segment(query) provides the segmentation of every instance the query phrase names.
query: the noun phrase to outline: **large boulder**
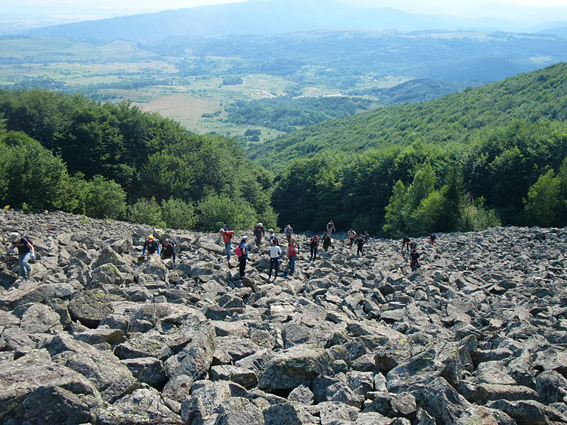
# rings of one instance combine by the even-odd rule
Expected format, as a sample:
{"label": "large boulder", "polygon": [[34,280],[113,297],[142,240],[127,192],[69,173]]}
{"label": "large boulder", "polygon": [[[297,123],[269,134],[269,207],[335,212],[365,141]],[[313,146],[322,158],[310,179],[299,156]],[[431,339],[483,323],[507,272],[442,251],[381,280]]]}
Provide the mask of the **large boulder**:
{"label": "large boulder", "polygon": [[76,297],[69,303],[68,308],[72,319],[77,321],[90,328],[96,328],[105,317],[113,313],[113,307],[111,301],[102,290],[88,290],[81,296]]}
{"label": "large boulder", "polygon": [[103,402],[95,386],[83,375],[71,369],[53,362],[47,350],[34,350],[25,356],[10,362],[3,362],[0,368],[0,423],[25,423],[53,425],[64,423],[69,424],[75,424],[91,422],[95,419],[91,414],[94,409],[101,406]]}
{"label": "large boulder", "polygon": [[105,401],[111,403],[139,387],[139,383],[133,376],[129,369],[125,366],[110,352],[101,351],[88,344],[73,339],[62,334],[45,340],[42,345],[48,350],[52,357],[52,361],[73,370],[85,376],[97,389]]}
{"label": "large boulder", "polygon": [[152,388],[146,389],[139,389],[115,402],[111,406],[98,410],[98,419],[97,423],[103,425],[153,424],[168,425],[180,425],[185,424],[178,415],[170,410],[161,397],[158,391]]}
{"label": "large boulder", "polygon": [[273,357],[268,363],[259,381],[259,387],[272,390],[292,389],[300,385],[305,385],[309,386],[315,377],[329,370],[333,361],[326,350],[310,346],[297,345]]}

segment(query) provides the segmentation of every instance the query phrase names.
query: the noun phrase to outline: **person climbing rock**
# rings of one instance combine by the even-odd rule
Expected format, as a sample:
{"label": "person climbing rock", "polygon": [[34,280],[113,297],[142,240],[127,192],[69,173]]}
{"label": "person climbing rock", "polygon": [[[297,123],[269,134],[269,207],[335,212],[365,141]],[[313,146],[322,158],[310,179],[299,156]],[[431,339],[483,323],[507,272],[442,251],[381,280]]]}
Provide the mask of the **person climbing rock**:
{"label": "person climbing rock", "polygon": [[401,249],[403,253],[404,249],[405,248],[408,252],[409,250],[410,238],[407,236],[405,236],[402,240],[402,245]]}
{"label": "person climbing rock", "polygon": [[326,227],[326,233],[330,236],[332,236],[333,232],[336,232],[336,228],[335,228],[333,220],[330,220]]}
{"label": "person climbing rock", "polygon": [[177,263],[176,262],[175,243],[167,239],[163,242],[163,243],[161,251],[161,255],[162,259],[172,259],[173,264]]}
{"label": "person climbing rock", "polygon": [[284,229],[284,232],[283,232],[287,239],[288,244],[292,242],[293,229],[289,223]]}
{"label": "person climbing rock", "polygon": [[31,267],[29,264],[29,260],[35,259],[35,253],[33,244],[30,238],[25,236],[21,236],[17,233],[11,233],[10,237],[12,244],[12,248],[16,249],[18,250],[19,268],[18,276],[22,276],[26,280],[28,280],[31,271]]}
{"label": "person climbing rock", "polygon": [[355,240],[357,236],[357,233],[352,229],[350,229],[347,234],[347,236],[349,240],[349,248],[352,248]]}
{"label": "person climbing rock", "polygon": [[246,264],[248,257],[248,250],[247,241],[248,237],[247,236],[243,236],[240,243],[238,247],[241,255],[239,257],[239,273],[240,277],[244,277],[245,275]]}
{"label": "person climbing rock", "polygon": [[415,248],[411,250],[412,251],[410,255],[410,267],[412,271],[414,271],[420,266],[419,261],[420,254],[418,253],[417,252]]}
{"label": "person climbing rock", "polygon": [[160,248],[159,243],[155,240],[153,235],[149,235],[144,243],[142,251],[142,256],[146,256],[146,249],[147,251],[149,256],[157,252],[158,255],[160,255]]}
{"label": "person climbing rock", "polygon": [[311,238],[310,243],[310,260],[314,261],[316,259],[317,251],[319,244],[319,237],[316,235],[315,235]]}
{"label": "person climbing rock", "polygon": [[323,248],[325,252],[327,252],[329,247],[332,246],[332,241],[331,237],[328,233],[326,231],[322,239],[323,244]]}
{"label": "person climbing rock", "polygon": [[261,243],[262,237],[265,236],[265,231],[262,222],[258,222],[254,228],[253,232],[255,239],[255,240],[257,247],[259,247]]}
{"label": "person climbing rock", "polygon": [[361,235],[358,235],[358,236],[355,241],[355,243],[357,246],[357,256],[359,255],[363,256],[364,255],[363,248],[365,241]]}
{"label": "person climbing rock", "polygon": [[231,255],[231,249],[232,239],[234,235],[234,231],[229,231],[226,224],[220,229],[219,233],[221,234],[223,241],[225,245],[225,252],[228,260],[230,261]]}

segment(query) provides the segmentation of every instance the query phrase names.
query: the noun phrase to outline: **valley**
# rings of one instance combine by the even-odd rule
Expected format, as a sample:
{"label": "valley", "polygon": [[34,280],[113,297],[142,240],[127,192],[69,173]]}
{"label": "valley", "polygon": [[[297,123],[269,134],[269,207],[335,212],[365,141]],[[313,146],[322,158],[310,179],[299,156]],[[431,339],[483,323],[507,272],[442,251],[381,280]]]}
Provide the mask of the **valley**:
{"label": "valley", "polygon": [[[125,40],[107,42],[48,37],[3,37],[0,41],[0,89],[45,88],[71,94],[78,93],[102,102],[132,101],[143,109],[179,121],[187,130],[201,134],[212,133],[235,138],[244,146],[254,145],[318,122],[307,119],[290,126],[296,99],[307,97],[345,96],[370,100],[373,108],[404,102],[422,102],[522,72],[536,69],[567,58],[566,42],[560,38],[484,32],[431,32],[403,33],[367,30],[327,30],[283,35],[179,38],[146,44]],[[285,115],[282,122],[271,126],[245,121],[227,121],[226,108],[231,105],[266,98],[284,98],[289,103],[281,114]],[[243,135],[249,130],[260,131],[259,141],[253,142]]]}

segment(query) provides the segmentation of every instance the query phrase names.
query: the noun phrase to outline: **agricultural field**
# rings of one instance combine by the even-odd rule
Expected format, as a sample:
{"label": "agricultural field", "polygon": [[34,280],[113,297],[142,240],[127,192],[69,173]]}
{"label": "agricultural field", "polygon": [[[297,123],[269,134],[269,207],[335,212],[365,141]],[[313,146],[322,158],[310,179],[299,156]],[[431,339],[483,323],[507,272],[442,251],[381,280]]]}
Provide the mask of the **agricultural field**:
{"label": "agricultural field", "polygon": [[50,63],[63,62],[116,61],[139,61],[157,58],[157,54],[140,48],[137,43],[124,40],[119,40],[99,45],[77,40],[62,38],[38,37],[27,37],[23,38],[10,38],[0,39],[0,63]]}
{"label": "agricultural field", "polygon": [[10,65],[0,65],[0,85],[6,85],[24,82],[30,77],[51,79],[64,84],[69,88],[92,85],[116,83],[126,79],[138,79],[150,75],[156,78],[175,75],[175,67],[167,63],[159,61],[151,61],[149,62],[136,62],[132,63],[124,62],[98,63],[51,63],[35,64],[31,63]]}
{"label": "agricultural field", "polygon": [[[246,130],[261,130],[261,140],[273,138],[283,133],[278,131],[257,126],[246,126],[223,122],[227,114],[223,108],[223,101],[231,98],[225,93],[213,90],[174,94],[161,97],[146,103],[136,103],[143,111],[156,112],[165,117],[173,119],[179,122],[186,128],[193,132],[201,134],[213,132],[228,137],[243,137]],[[203,114],[210,114],[212,117],[203,117]]]}

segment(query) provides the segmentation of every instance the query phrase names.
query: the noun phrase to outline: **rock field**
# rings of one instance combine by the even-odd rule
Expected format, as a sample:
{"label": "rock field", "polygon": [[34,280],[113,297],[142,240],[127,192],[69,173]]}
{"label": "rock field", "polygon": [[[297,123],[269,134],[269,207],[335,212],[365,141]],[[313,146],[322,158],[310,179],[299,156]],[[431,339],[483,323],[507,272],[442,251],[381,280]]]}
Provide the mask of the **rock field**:
{"label": "rock field", "polygon": [[[297,235],[301,250],[295,275],[267,280],[268,255],[252,248],[245,279],[239,279],[236,256],[227,262],[219,235],[156,229],[147,226],[90,219],[63,213],[27,215],[9,210],[1,210],[0,226],[7,235],[14,231],[29,235],[42,259],[32,264],[32,277],[27,281],[17,278],[18,265],[2,251],[0,279],[0,425],[144,424],[271,425],[319,424],[324,425],[567,424],[567,277],[565,273],[567,230],[517,227],[492,228],[484,232],[441,235],[434,247],[424,238],[417,239],[423,266],[412,273],[397,241],[375,240],[360,258],[339,238],[332,249],[309,262],[308,236]],[[140,257],[144,239],[149,233],[177,242],[178,265],[154,255],[147,261]]]}

